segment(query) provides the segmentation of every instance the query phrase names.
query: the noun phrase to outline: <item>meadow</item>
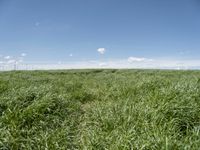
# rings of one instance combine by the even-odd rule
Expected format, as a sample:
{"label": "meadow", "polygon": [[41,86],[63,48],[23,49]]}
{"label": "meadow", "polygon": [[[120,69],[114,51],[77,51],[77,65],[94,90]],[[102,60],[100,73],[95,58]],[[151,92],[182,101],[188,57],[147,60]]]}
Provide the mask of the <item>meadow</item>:
{"label": "meadow", "polygon": [[16,150],[20,149],[33,150],[46,150],[74,149],[87,150],[179,150],[183,150],[199,149],[200,145],[200,71],[181,71],[159,70],[62,70],[58,71],[22,71],[0,72],[0,150]]}

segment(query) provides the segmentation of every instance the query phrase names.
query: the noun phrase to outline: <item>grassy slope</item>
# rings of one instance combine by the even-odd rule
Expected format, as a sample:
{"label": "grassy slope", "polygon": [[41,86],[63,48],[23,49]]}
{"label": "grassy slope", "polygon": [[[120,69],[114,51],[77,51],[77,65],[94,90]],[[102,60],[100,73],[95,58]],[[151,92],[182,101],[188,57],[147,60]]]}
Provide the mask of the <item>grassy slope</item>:
{"label": "grassy slope", "polygon": [[112,150],[123,149],[197,149],[200,147],[200,72],[196,71],[175,71],[131,70],[74,70],[69,71],[55,71],[13,72],[8,72],[0,73],[0,148],[5,149],[108,149]]}

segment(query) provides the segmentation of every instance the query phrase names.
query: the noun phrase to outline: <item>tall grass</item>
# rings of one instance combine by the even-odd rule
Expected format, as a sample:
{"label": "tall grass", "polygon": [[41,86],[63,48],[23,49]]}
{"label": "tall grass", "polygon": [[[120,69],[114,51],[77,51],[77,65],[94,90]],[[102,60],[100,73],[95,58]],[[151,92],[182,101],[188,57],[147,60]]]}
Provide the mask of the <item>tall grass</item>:
{"label": "tall grass", "polygon": [[170,71],[148,70],[70,70],[68,71],[26,71],[6,72],[0,73],[0,149],[82,149],[87,150],[100,149],[118,150],[141,149],[199,149],[200,145],[200,71]]}

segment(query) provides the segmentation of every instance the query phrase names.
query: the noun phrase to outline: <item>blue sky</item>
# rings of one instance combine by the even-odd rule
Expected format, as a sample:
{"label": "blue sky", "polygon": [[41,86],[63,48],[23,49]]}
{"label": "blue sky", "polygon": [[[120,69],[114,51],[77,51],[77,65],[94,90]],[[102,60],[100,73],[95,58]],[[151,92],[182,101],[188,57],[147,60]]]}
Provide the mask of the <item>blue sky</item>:
{"label": "blue sky", "polygon": [[[3,60],[5,56],[18,57],[23,53],[27,54],[23,61],[38,62],[55,62],[102,61],[107,61],[126,60],[130,62],[132,57],[132,61],[141,62],[147,60],[166,60],[166,64],[168,61],[197,61],[200,57],[200,4],[199,0],[113,0],[0,0],[0,54]],[[97,51],[100,48],[104,48],[105,52],[102,54]],[[194,63],[192,65],[200,65]]]}

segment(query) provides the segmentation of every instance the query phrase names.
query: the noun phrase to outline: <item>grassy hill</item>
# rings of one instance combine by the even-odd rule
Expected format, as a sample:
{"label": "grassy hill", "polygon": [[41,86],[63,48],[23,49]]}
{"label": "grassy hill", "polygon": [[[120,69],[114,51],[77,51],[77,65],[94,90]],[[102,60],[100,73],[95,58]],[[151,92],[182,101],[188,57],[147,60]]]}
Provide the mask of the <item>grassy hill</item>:
{"label": "grassy hill", "polygon": [[68,71],[30,71],[4,72],[0,73],[0,149],[6,150],[7,149],[64,149],[71,149],[100,150],[106,149],[113,150],[148,149],[199,149],[200,145],[200,71],[170,71],[148,70],[70,70]]}

